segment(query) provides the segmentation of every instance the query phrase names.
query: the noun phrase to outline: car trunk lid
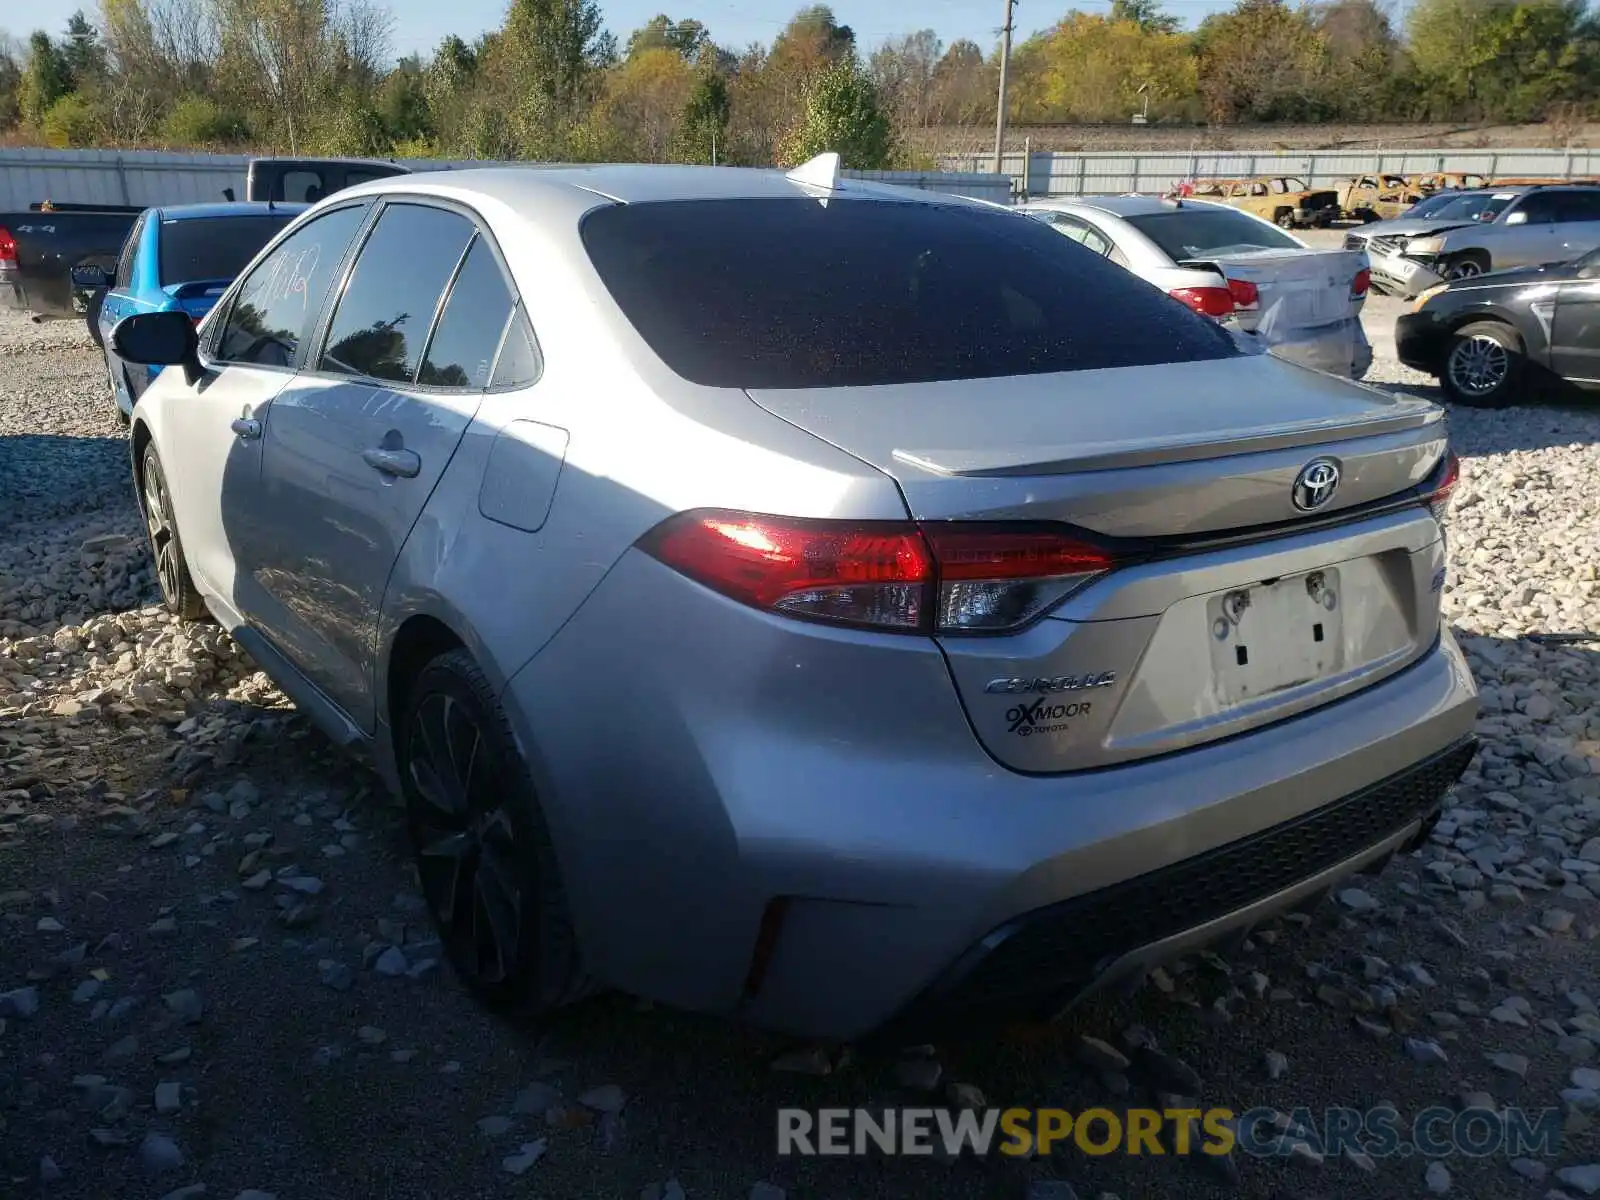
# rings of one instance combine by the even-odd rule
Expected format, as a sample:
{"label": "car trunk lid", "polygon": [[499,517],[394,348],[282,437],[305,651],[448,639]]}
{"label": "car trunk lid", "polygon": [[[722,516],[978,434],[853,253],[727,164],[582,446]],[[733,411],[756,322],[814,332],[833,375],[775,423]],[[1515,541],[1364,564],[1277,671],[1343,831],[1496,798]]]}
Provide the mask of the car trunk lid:
{"label": "car trunk lid", "polygon": [[[751,391],[760,406],[878,467],[897,480],[912,516],[933,530],[950,521],[1060,523],[1103,545],[1112,564],[1040,619],[1010,633],[938,638],[978,740],[999,762],[1019,770],[1044,773],[1090,769],[1183,749],[1293,715],[1371,685],[1415,660],[1436,638],[1443,560],[1437,523],[1422,502],[1447,450],[1440,410],[1429,403],[1342,381],[1264,355],[1208,362],[912,386]],[[1338,484],[1306,512],[1308,468],[1331,462]]]}
{"label": "car trunk lid", "polygon": [[1256,330],[1269,320],[1272,327],[1286,333],[1325,326],[1357,316],[1365,299],[1366,282],[1357,278],[1368,266],[1365,252],[1358,249],[1315,250],[1301,249],[1261,249],[1198,256],[1179,263],[1183,266],[1216,270],[1230,281],[1251,285],[1258,297],[1253,305],[1236,305],[1235,318],[1244,330]]}

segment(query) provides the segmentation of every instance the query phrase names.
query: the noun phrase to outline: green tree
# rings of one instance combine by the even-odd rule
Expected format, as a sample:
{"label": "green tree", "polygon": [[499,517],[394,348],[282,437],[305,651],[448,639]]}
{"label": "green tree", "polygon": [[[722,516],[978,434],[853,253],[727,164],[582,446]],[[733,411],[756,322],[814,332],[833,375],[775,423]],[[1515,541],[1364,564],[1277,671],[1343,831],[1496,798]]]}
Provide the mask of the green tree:
{"label": "green tree", "polygon": [[71,76],[66,60],[61,51],[46,33],[37,31],[30,36],[27,57],[18,86],[19,105],[23,121],[38,127],[50,109],[71,91]]}
{"label": "green tree", "polygon": [[676,158],[689,163],[716,164],[727,160],[728,131],[731,115],[731,101],[727,81],[717,72],[707,69],[700,69],[679,118],[675,142]]}
{"label": "green tree", "polygon": [[61,44],[61,54],[75,90],[82,91],[91,83],[104,75],[107,68],[106,51],[98,29],[91,25],[80,8],[69,17],[66,31]]}
{"label": "green tree", "polygon": [[21,113],[19,94],[22,76],[22,67],[7,37],[0,35],[0,131],[9,128],[17,122]]}
{"label": "green tree", "polygon": [[1427,116],[1524,121],[1544,116],[1553,105],[1594,95],[1596,39],[1582,0],[1419,0],[1411,10],[1407,28],[1411,54],[1425,87]]}
{"label": "green tree", "polygon": [[891,165],[895,154],[895,143],[890,122],[880,106],[877,90],[852,57],[830,66],[811,79],[807,85],[805,111],[784,141],[782,155],[785,164],[796,165],[826,151],[839,153],[844,166],[857,169],[882,169]]}
{"label": "green tree", "polygon": [[237,114],[225,111],[209,97],[191,94],[180,99],[167,114],[161,125],[161,138],[169,144],[182,147],[199,147],[242,142],[249,138],[248,126]]}
{"label": "green tree", "polygon": [[1329,51],[1315,24],[1312,9],[1292,9],[1282,0],[1241,0],[1233,10],[1207,17],[1196,32],[1194,46],[1198,61],[1198,88],[1211,118],[1220,121],[1317,121],[1337,112],[1338,101],[1332,90]]}
{"label": "green tree", "polygon": [[1176,34],[1182,27],[1179,19],[1163,10],[1159,0],[1114,0],[1108,15],[1110,21],[1126,21],[1135,24],[1144,32],[1150,34]]}
{"label": "green tree", "polygon": [[525,153],[530,157],[556,157],[598,88],[599,72],[616,59],[615,39],[606,33],[597,0],[512,0],[500,46],[500,84],[512,99],[513,123]]}
{"label": "green tree", "polygon": [[671,50],[691,62],[697,61],[704,52],[713,49],[709,33],[701,22],[694,20],[673,21],[667,14],[658,14],[629,37],[624,57],[631,58],[647,50],[656,49]]}
{"label": "green tree", "polygon": [[57,99],[44,114],[39,124],[42,135],[48,145],[60,148],[81,148],[95,145],[99,137],[99,124],[93,108],[85,98],[74,93],[69,93]]}

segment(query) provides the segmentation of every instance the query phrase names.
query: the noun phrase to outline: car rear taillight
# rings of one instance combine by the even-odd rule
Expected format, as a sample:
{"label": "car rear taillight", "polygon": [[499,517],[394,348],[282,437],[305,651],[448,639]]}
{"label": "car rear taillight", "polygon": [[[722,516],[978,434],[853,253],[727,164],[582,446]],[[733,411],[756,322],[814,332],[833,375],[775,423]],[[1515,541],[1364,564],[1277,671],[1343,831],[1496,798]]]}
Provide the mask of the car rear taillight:
{"label": "car rear taillight", "polygon": [[1238,310],[1253,310],[1257,308],[1259,303],[1259,289],[1255,283],[1244,280],[1227,279],[1228,289],[1234,308]]}
{"label": "car rear taillight", "polygon": [[16,242],[12,234],[5,227],[0,227],[0,263],[16,264],[18,258]]}
{"label": "car rear taillight", "polygon": [[1370,287],[1371,274],[1370,269],[1364,268],[1357,273],[1352,282],[1350,294],[1352,298],[1362,297],[1367,293]]}
{"label": "car rear taillight", "polygon": [[1428,495],[1426,502],[1436,520],[1443,521],[1448,512],[1450,498],[1461,477],[1461,469],[1459,457],[1453,450],[1446,455],[1443,474],[1440,481]]}
{"label": "car rear taillight", "polygon": [[1110,554],[1069,534],[1030,526],[978,523],[861,522],[792,518],[716,510],[694,510],[668,519],[640,540],[641,548],[658,560],[702,584],[746,605],[800,618],[889,631],[925,633],[998,633],[1026,624],[1117,564]]}
{"label": "car rear taillight", "polygon": [[1169,295],[1182,302],[1201,315],[1219,318],[1231,315],[1234,310],[1234,298],[1230,288],[1220,287],[1180,287],[1169,291]]}

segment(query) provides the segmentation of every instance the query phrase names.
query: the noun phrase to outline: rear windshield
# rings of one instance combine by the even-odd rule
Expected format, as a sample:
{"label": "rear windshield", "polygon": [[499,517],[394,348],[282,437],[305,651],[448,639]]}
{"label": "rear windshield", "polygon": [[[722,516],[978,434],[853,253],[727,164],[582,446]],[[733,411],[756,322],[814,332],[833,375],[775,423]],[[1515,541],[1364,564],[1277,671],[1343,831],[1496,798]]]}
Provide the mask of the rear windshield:
{"label": "rear windshield", "polygon": [[1118,266],[1026,216],[964,206],[859,200],[741,199],[619,205],[595,211],[583,221],[582,237],[593,264],[622,311],[657,355],[678,375],[703,385],[775,389],[899,384],[1012,376],[1222,358],[1239,352],[1219,327]]}
{"label": "rear windshield", "polygon": [[1301,248],[1299,242],[1275,228],[1236,210],[1215,208],[1186,208],[1162,212],[1128,216],[1126,220],[1175,261],[1235,250]]}
{"label": "rear windshield", "polygon": [[294,217],[294,213],[165,220],[160,228],[159,271],[161,285],[214,280],[232,280],[266,243]]}

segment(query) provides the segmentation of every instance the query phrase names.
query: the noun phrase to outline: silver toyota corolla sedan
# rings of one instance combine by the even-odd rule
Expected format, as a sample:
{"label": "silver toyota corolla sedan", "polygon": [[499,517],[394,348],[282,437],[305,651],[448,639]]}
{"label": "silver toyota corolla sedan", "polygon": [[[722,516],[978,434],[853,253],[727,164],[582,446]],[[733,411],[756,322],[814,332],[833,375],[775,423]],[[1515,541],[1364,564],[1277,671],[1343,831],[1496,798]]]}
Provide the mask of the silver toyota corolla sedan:
{"label": "silver toyota corolla sedan", "polygon": [[111,333],[124,359],[167,365],[133,412],[131,458],[167,606],[184,619],[213,614],[330,738],[369,759],[405,802],[423,889],[455,969],[488,1004],[540,1013],[600,985],[819,1038],[1056,1014],[1099,985],[1323,895],[1337,881],[1418,843],[1473,751],[1476,690],[1438,608],[1445,574],[1444,504],[1458,473],[1439,408],[1240,350],[1216,324],[1035,220],[976,202],[843,180],[827,159],[790,173],[704,168],[497,169],[400,176],[343,191],[306,211],[248,266],[196,332],[182,313],[130,317]]}

